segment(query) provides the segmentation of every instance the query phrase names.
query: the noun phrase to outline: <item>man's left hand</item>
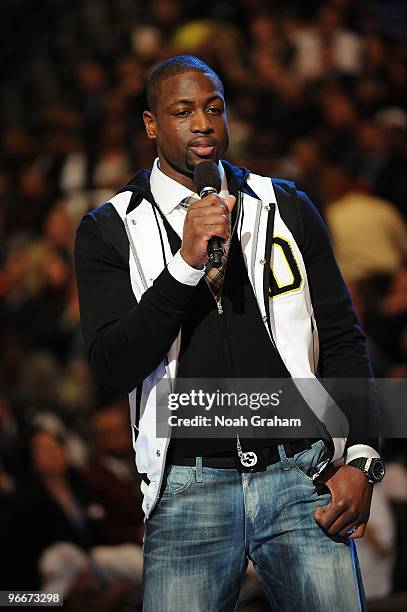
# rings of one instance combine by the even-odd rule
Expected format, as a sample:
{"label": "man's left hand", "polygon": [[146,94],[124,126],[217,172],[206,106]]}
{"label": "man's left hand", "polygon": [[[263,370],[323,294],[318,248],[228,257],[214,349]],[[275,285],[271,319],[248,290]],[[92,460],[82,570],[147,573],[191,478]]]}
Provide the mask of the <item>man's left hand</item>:
{"label": "man's left hand", "polygon": [[354,539],[363,537],[369,516],[373,485],[369,482],[365,473],[356,467],[344,465],[337,467],[331,465],[324,470],[320,477],[316,478],[316,483],[324,483],[329,489],[332,496],[332,502],[326,506],[317,508],[314,515],[316,523],[331,536],[339,536]]}

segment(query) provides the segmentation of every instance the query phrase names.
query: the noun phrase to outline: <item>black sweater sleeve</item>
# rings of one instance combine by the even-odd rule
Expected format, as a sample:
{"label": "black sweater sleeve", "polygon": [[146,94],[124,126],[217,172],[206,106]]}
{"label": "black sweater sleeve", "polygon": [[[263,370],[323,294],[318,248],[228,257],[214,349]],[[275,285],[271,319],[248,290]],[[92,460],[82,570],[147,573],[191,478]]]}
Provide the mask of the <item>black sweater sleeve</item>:
{"label": "black sweater sleeve", "polygon": [[303,232],[301,248],[306,266],[312,302],[320,339],[320,349],[319,372],[323,377],[357,377],[364,378],[373,376],[365,344],[365,338],[354,310],[348,290],[344,282],[335,258],[333,250],[326,226],[319,213],[306,194],[298,191]]}
{"label": "black sweater sleeve", "polygon": [[379,417],[379,409],[375,384],[363,333],[353,307],[350,296],[337,264],[326,226],[314,205],[303,192],[297,192],[302,234],[300,247],[304,258],[320,343],[319,374],[324,380],[329,391],[347,416],[350,429],[346,447],[356,444],[366,444],[378,449]]}
{"label": "black sweater sleeve", "polygon": [[[166,355],[177,335],[195,288],[178,282],[165,268],[148,290],[143,295],[138,304],[131,288],[127,245],[127,256],[116,247],[120,240],[110,240],[106,227],[106,213],[102,225],[94,211],[83,218],[77,231],[75,250],[75,263],[83,334],[88,353],[91,370],[99,384],[110,391],[129,392],[143,381],[158,365]],[[112,233],[123,234],[122,244],[128,245],[122,220],[110,204],[107,212]]]}

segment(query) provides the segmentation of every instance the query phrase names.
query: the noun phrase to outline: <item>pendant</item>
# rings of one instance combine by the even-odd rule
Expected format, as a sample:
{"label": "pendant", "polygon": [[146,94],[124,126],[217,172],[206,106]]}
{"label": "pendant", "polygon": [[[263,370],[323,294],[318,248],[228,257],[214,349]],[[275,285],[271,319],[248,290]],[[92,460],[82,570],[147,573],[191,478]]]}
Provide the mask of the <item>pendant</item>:
{"label": "pendant", "polygon": [[249,452],[244,452],[240,457],[240,461],[243,466],[249,468],[255,466],[257,463],[257,457],[256,453],[252,451],[247,451]]}

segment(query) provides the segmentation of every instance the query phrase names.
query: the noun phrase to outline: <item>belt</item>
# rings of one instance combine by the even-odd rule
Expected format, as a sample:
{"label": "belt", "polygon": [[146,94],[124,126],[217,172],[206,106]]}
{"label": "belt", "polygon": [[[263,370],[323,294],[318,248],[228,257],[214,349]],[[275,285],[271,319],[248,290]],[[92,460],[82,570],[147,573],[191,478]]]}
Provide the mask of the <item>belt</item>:
{"label": "belt", "polygon": [[[264,471],[268,465],[276,463],[281,460],[278,448],[279,444],[275,444],[264,448],[256,448],[249,452],[255,453],[257,457],[257,464],[251,467],[246,467],[242,465],[237,454],[224,456],[202,457],[202,463],[203,467],[223,469],[237,469],[241,472],[249,472]],[[294,439],[289,441],[281,442],[284,447],[285,451],[287,457],[292,457],[303,450],[310,449],[315,440],[305,439]],[[171,465],[190,466],[196,466],[196,457],[174,457],[171,461]]]}

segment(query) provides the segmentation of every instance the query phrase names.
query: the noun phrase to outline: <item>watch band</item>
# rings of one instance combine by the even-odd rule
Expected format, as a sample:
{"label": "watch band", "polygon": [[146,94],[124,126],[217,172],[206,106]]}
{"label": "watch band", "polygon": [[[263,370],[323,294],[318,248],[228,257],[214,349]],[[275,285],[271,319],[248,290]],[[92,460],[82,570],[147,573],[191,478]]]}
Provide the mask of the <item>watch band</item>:
{"label": "watch band", "polygon": [[384,462],[379,458],[372,458],[360,457],[353,460],[346,464],[355,467],[364,471],[370,483],[375,484],[379,482],[383,479],[385,471]]}
{"label": "watch band", "polygon": [[347,465],[352,465],[350,466],[356,467],[366,472],[369,466],[366,469],[366,466],[369,461],[369,459],[364,457],[360,457],[358,458],[353,460],[348,463]]}

